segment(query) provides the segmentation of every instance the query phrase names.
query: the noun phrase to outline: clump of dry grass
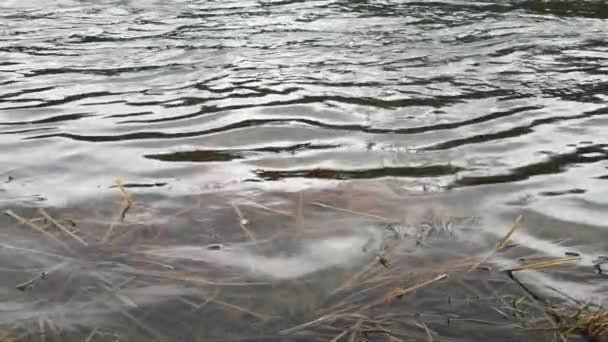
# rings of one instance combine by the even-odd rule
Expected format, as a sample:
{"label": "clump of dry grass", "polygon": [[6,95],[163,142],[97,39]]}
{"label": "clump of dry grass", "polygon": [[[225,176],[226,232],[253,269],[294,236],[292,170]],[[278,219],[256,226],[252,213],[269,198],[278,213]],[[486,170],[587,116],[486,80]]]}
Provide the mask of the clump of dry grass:
{"label": "clump of dry grass", "polygon": [[545,311],[546,316],[550,317],[551,321],[542,319],[530,322],[528,330],[539,331],[553,331],[559,334],[566,340],[570,336],[577,334],[584,336],[591,341],[595,341],[599,342],[608,341],[608,310],[603,307],[591,304],[569,303],[569,304],[546,306]]}
{"label": "clump of dry grass", "polygon": [[580,331],[585,335],[597,341],[605,341],[608,337],[608,310],[602,307],[598,307],[594,309],[587,308],[581,309],[577,309],[577,313],[574,317],[574,321],[573,329]]}

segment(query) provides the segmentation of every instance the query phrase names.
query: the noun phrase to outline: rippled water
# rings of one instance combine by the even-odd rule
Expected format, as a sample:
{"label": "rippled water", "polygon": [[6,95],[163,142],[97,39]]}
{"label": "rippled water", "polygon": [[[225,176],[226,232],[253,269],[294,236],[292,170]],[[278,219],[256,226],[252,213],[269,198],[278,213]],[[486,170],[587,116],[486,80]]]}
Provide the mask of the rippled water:
{"label": "rippled water", "polygon": [[370,1],[336,0],[314,1],[205,1],[193,0],[41,1],[25,0],[0,3],[0,164],[0,202],[3,207],[43,206],[68,207],[116,193],[111,184],[119,176],[135,194],[174,198],[221,191],[248,193],[263,198],[266,191],[295,191],[333,187],[352,183],[380,189],[387,197],[432,194],[432,200],[456,212],[489,217],[492,231],[524,212],[530,227],[528,243],[536,248],[563,253],[548,240],[572,237],[572,245],[590,254],[605,253],[608,218],[608,8],[605,1],[512,0],[508,1]]}

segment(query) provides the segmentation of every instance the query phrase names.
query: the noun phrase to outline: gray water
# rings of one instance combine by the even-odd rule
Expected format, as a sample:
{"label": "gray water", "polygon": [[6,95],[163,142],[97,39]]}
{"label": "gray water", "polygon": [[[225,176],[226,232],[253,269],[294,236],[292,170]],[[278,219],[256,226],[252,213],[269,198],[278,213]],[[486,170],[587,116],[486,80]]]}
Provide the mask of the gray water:
{"label": "gray water", "polygon": [[[445,208],[453,216],[482,216],[484,229],[501,236],[515,217],[522,213],[528,225],[519,242],[557,257],[572,249],[589,258],[608,252],[608,54],[608,3],[601,1],[512,0],[508,1],[205,1],[191,0],[51,1],[20,0],[0,2],[0,206],[16,210],[37,207],[66,209],[96,205],[98,199],[117,195],[113,182],[120,177],[136,198],[147,198],[158,207],[178,208],[200,194],[236,193],[268,205],[274,193],[329,191],[335,196],[361,196],[367,204],[353,207],[373,212],[374,199],[402,202],[407,216],[407,203]],[[603,300],[601,281],[591,286],[564,285],[571,292]],[[161,225],[173,224],[149,213],[137,219]],[[112,221],[102,213],[95,219]]]}

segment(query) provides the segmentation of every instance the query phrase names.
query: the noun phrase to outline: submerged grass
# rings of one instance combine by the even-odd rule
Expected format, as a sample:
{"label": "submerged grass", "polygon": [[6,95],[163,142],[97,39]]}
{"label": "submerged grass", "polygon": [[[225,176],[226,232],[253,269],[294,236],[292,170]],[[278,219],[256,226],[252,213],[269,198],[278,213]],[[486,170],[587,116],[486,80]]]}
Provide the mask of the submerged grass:
{"label": "submerged grass", "polygon": [[[346,270],[326,270],[318,277],[326,281],[323,290],[304,279],[262,281],[248,278],[239,272],[207,262],[160,260],[142,252],[152,248],[189,242],[194,231],[174,231],[165,227],[156,229],[123,221],[127,210],[136,216],[141,209],[118,180],[116,184],[128,208],[122,210],[118,220],[109,225],[79,226],[79,231],[69,228],[60,215],[51,216],[45,209],[39,209],[40,218],[26,219],[7,209],[6,215],[59,245],[66,254],[42,249],[38,251],[14,246],[14,250],[63,260],[14,284],[22,292],[42,290],[49,274],[66,273],[65,284],[52,280],[54,286],[61,289],[56,296],[36,304],[61,303],[69,311],[74,301],[83,313],[101,306],[103,313],[124,323],[106,325],[102,319],[79,334],[67,334],[55,325],[47,314],[41,314],[36,321],[37,331],[17,320],[12,324],[0,324],[2,341],[35,334],[42,340],[52,340],[50,336],[64,336],[56,340],[96,341],[103,338],[132,340],[134,329],[151,339],[159,341],[176,340],[168,335],[183,333],[184,327],[200,325],[200,316],[214,317],[203,325],[209,330],[202,333],[201,340],[252,338],[280,339],[284,337],[329,341],[352,341],[375,340],[404,341],[414,339],[429,341],[441,340],[451,328],[462,334],[489,329],[504,329],[518,335],[534,331],[555,334],[563,341],[577,333],[599,341],[608,334],[608,312],[600,307],[563,300],[552,303],[531,290],[514,276],[515,272],[544,271],[578,261],[578,256],[553,259],[513,266],[500,271],[492,271],[485,267],[497,254],[519,248],[506,248],[522,223],[521,215],[490,251],[450,255],[447,248],[438,247],[441,253],[432,253],[436,242],[420,238],[412,251],[405,247],[408,238],[391,239],[357,268]],[[280,235],[289,239],[299,238],[309,230],[304,227],[304,207],[308,206],[374,221],[381,226],[395,219],[313,200],[307,203],[299,193],[293,210],[257,203],[237,205],[235,200],[228,201],[225,207],[238,221],[238,227],[226,227],[226,245],[234,241],[251,244],[262,254],[264,244]],[[261,229],[260,220],[279,221],[292,220],[297,229],[271,234]],[[109,272],[83,272],[67,268],[101,264],[105,259],[118,265]],[[180,316],[178,309],[167,309],[179,305],[190,314],[179,323],[182,328],[163,329],[160,322],[171,321],[171,315]],[[158,292],[165,300],[152,299],[136,294],[178,286],[180,291],[174,295]],[[202,206],[200,199],[196,205],[167,214],[171,224]],[[201,249],[224,251],[225,245],[217,244],[201,244]],[[437,318],[438,307],[445,317]],[[452,239],[449,231],[446,240]]]}

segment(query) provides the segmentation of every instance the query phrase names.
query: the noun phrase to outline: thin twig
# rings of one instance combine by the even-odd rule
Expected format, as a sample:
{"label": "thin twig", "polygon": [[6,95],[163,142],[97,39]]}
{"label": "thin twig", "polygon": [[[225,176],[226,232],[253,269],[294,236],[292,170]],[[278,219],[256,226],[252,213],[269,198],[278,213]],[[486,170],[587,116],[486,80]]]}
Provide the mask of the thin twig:
{"label": "thin twig", "polygon": [[50,222],[52,223],[58,228],[68,235],[82,244],[87,247],[89,246],[85,241],[76,235],[68,229],[63,225],[50,216],[43,208],[39,208],[39,213],[43,216]]}
{"label": "thin twig", "polygon": [[349,342],[356,342],[359,335],[359,331],[363,321],[362,319],[359,319],[351,329],[351,334],[349,340]]}
{"label": "thin twig", "polygon": [[419,322],[418,324],[424,329],[426,334],[427,340],[427,342],[434,342],[434,339],[430,330],[427,325],[423,322]]}
{"label": "thin twig", "polygon": [[118,224],[120,223],[116,222],[112,222],[106,231],[101,241],[102,244],[106,244],[109,240],[113,233],[114,229],[114,227]]}
{"label": "thin twig", "polygon": [[36,231],[48,237],[57,243],[70,252],[72,252],[72,250],[66,243],[59,239],[54,235],[47,231],[32,223],[16,214],[10,210],[6,210],[4,213],[9,216],[18,221],[18,223],[26,225]]}
{"label": "thin twig", "polygon": [[298,331],[318,324],[329,320],[334,320],[340,316],[338,315],[333,314],[329,314],[320,317],[314,320],[298,325],[288,329],[285,329],[279,332],[279,334],[284,335],[288,335]]}
{"label": "thin twig", "polygon": [[218,299],[214,298],[213,297],[210,301],[212,302],[223,306],[229,308],[248,314],[257,318],[261,320],[268,320],[269,317],[252,311],[243,307],[234,304],[228,303]]}
{"label": "thin twig", "polygon": [[347,213],[364,217],[376,219],[387,222],[392,222],[395,220],[389,220],[388,218],[377,215],[361,212],[359,212],[347,209],[337,207],[326,204],[319,202],[312,202],[312,204],[317,206]]}
{"label": "thin twig", "polygon": [[22,283],[16,285],[16,289],[20,290],[21,291],[25,291],[32,288],[35,284],[37,282],[46,278],[51,272],[56,270],[63,266],[64,266],[65,263],[62,263],[58,264],[46,271],[43,271],[33,278]]}
{"label": "thin twig", "polygon": [[85,342],[91,342],[94,336],[97,334],[98,328],[94,328],[85,340]]}
{"label": "thin twig", "polygon": [[348,333],[350,331],[347,329],[343,331],[339,334],[334,337],[330,342],[336,342],[338,341]]}
{"label": "thin twig", "polygon": [[272,208],[262,204],[250,201],[250,202],[245,203],[241,203],[241,205],[246,205],[256,207],[267,211],[270,212],[285,216],[292,217],[294,216],[294,214],[289,212],[277,209]]}

